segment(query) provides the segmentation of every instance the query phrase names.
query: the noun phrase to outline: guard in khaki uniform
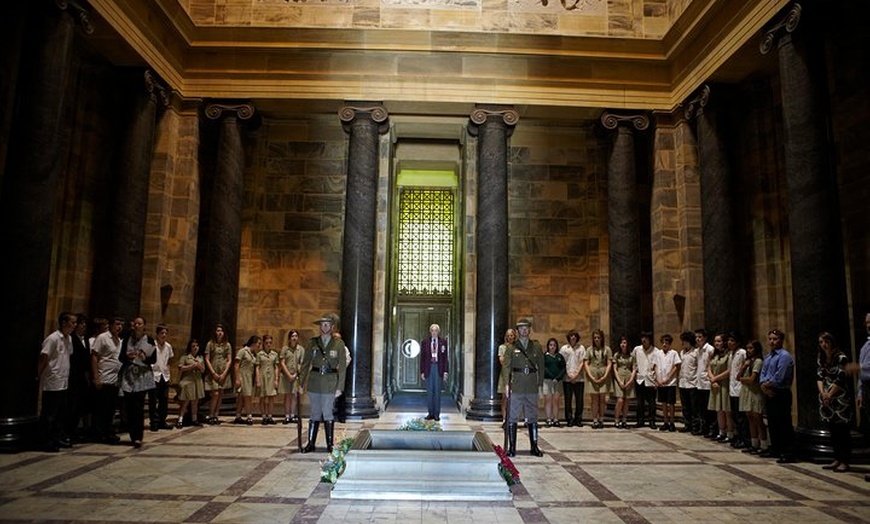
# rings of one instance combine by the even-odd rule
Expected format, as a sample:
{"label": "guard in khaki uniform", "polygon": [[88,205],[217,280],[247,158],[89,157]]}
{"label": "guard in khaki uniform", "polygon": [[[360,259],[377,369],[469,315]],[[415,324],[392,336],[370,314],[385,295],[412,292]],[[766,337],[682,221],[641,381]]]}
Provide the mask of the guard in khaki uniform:
{"label": "guard in khaki uniform", "polygon": [[326,436],[327,452],[332,453],[334,434],[334,409],[335,399],[343,393],[347,363],[345,346],[342,340],[334,337],[332,332],[337,318],[333,315],[326,315],[313,322],[320,326],[320,334],[311,339],[303,357],[301,370],[302,376],[301,387],[308,393],[311,415],[309,422],[308,443],[302,453],[315,452],[315,444],[320,423],[323,420]]}
{"label": "guard in khaki uniform", "polygon": [[522,318],[516,324],[519,338],[506,350],[502,373],[510,397],[508,419],[508,455],[515,457],[518,419],[523,412],[528,425],[531,448],[531,454],[539,457],[543,455],[538,446],[538,405],[539,391],[543,384],[545,359],[541,344],[536,340],[530,340],[531,323],[530,319]]}

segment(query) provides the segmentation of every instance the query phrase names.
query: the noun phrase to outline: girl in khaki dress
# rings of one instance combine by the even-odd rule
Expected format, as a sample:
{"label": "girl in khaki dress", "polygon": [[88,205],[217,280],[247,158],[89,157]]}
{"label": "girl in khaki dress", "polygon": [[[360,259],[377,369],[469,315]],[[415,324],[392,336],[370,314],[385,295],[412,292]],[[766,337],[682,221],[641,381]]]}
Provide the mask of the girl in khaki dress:
{"label": "girl in khaki dress", "polygon": [[719,442],[728,443],[732,440],[734,431],[733,420],[730,414],[730,378],[731,352],[727,350],[725,333],[720,333],[714,336],[714,352],[708,363],[708,374],[711,384],[711,391],[708,406],[708,410],[716,412],[719,433],[715,440]]}
{"label": "girl in khaki dress", "polygon": [[615,428],[628,429],[627,422],[627,417],[629,405],[629,399],[635,398],[635,392],[634,387],[637,370],[636,361],[627,337],[623,336],[620,340],[619,346],[619,350],[613,357],[613,388],[616,399],[615,413]]}
{"label": "girl in khaki dress", "polygon": [[204,384],[202,375],[205,369],[204,359],[199,353],[199,342],[192,338],[187,345],[186,352],[179,360],[178,364],[180,375],[179,384],[180,388],[179,395],[180,406],[178,419],[176,423],[176,428],[182,428],[185,414],[190,406],[192,424],[196,426],[202,425],[198,419],[198,410],[199,400],[205,396]]}
{"label": "girl in khaki dress", "polygon": [[584,360],[587,377],[585,390],[590,396],[592,409],[593,429],[603,429],[603,416],[606,406],[606,400],[609,392],[611,380],[610,375],[612,364],[612,349],[604,344],[604,332],[597,328],[592,334],[593,342],[592,346],[587,349]]}
{"label": "girl in khaki dress", "polygon": [[[236,354],[234,361],[235,388],[241,400],[238,406],[238,411],[234,423],[252,425],[253,423],[253,405],[252,398],[254,391],[255,353],[261,346],[261,337],[254,335],[249,338],[247,342]],[[244,414],[247,418],[242,418]]]}
{"label": "girl in khaki dress", "polygon": [[255,382],[259,387],[262,421],[262,425],[276,424],[272,415],[273,407],[273,402],[277,394],[277,390],[279,378],[278,367],[279,354],[272,348],[273,337],[267,334],[262,337],[263,343],[263,349],[257,354],[255,374]]}
{"label": "girl in khaki dress", "polygon": [[299,343],[299,334],[297,330],[289,329],[287,336],[287,343],[283,346],[279,355],[279,371],[280,378],[278,388],[278,394],[283,395],[284,409],[284,424],[296,423],[298,419],[297,410],[297,394],[300,390],[298,378],[304,354],[304,349]]}
{"label": "girl in khaki dress", "polygon": [[220,423],[218,416],[224,390],[231,388],[231,382],[229,378],[232,356],[232,346],[227,339],[224,328],[221,324],[217,324],[212,337],[206,345],[205,356],[206,372],[204,378],[204,387],[210,396],[209,415],[206,421],[209,424],[216,425]]}
{"label": "girl in khaki dress", "polygon": [[745,412],[749,421],[750,441],[750,446],[744,450],[745,453],[756,454],[768,447],[767,436],[767,428],[764,421],[764,403],[763,394],[760,387],[759,378],[763,364],[762,344],[756,340],[750,340],[746,346],[747,356],[742,366],[742,372],[739,380],[742,384],[740,395],[739,407],[740,411]]}

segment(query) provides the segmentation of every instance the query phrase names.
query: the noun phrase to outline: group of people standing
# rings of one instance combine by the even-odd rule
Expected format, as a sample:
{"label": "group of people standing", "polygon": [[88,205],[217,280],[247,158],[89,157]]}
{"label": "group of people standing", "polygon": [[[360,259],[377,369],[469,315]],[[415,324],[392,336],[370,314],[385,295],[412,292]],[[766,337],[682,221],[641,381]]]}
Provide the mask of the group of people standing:
{"label": "group of people standing", "polygon": [[[275,397],[282,395],[284,424],[297,423],[299,394],[308,390],[312,409],[308,444],[303,451],[313,451],[320,422],[324,423],[328,451],[332,448],[335,399],[341,395],[350,354],[334,327],[337,317],[329,314],[315,321],[320,330],[306,348],[301,345],[299,332],[291,328],[279,353],[273,349],[271,335],[253,335],[235,354],[222,325],[217,324],[203,354],[198,340],[189,338],[184,352],[177,360],[177,383],[172,383],[173,348],[167,340],[168,330],[165,325],[157,325],[154,338],[147,334],[145,318],[135,317],[126,328],[124,319],[94,319],[95,334],[87,338],[87,316],[64,311],[58,317],[58,329],[45,338],[39,357],[37,370],[41,393],[39,449],[55,452],[84,440],[116,445],[120,441],[114,421],[118,412],[134,447],[142,447],[145,426],[145,398],[148,397],[150,431],[169,430],[186,425],[202,425],[199,415],[199,402],[208,396],[206,424],[220,424],[219,412],[224,394],[234,388],[237,398],[235,423],[253,425],[254,399],[263,425],[275,424],[273,414]],[[179,411],[174,426],[168,422],[169,389],[176,386]]]}
{"label": "group of people standing", "polygon": [[[781,463],[796,462],[795,435],[792,419],[792,390],[795,360],[785,346],[786,335],[777,328],[767,332],[767,353],[758,339],[744,340],[736,331],[716,332],[711,340],[706,328],[680,333],[678,350],[673,347],[675,341],[669,333],[661,336],[657,347],[650,332],[640,333],[640,344],[633,347],[626,336],[620,338],[617,352],[606,346],[602,330],[593,330],[591,346],[585,347],[577,330],[567,332],[567,343],[560,347],[555,337],[548,340],[544,350],[537,341],[528,339],[532,321],[524,318],[505,333],[504,343],[497,348],[500,366],[499,392],[503,394],[502,411],[508,455],[515,455],[517,426],[522,415],[528,428],[532,455],[542,456],[538,443],[538,394],[543,394],[546,427],[559,427],[560,394],[564,395],[564,419],[567,426],[583,427],[584,397],[588,395],[591,402],[591,427],[597,429],[604,427],[603,419],[609,397],[615,397],[614,428],[627,429],[630,400],[636,400],[636,427],[690,433],[741,449],[746,453],[772,458]],[[818,340],[817,382],[820,417],[829,430],[834,460],[824,468],[839,472],[850,471],[850,430],[857,409],[870,400],[870,313],[865,319],[869,341],[862,347],[858,363],[851,364],[830,333],[820,333]],[[677,430],[675,413],[678,394],[682,410],[683,426]],[[860,394],[856,404],[852,392],[852,375],[857,375]],[[657,425],[657,404],[661,406],[662,425]]]}

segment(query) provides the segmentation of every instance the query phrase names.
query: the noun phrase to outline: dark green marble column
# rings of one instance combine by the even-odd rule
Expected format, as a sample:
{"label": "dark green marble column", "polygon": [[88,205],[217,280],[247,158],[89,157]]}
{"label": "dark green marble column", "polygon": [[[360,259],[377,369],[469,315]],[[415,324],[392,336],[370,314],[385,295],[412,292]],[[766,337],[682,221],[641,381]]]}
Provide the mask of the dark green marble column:
{"label": "dark green marble column", "polygon": [[472,112],[469,132],[478,135],[478,163],[476,249],[476,294],[474,368],[474,397],[466,414],[467,418],[474,420],[495,420],[501,418],[501,398],[497,390],[498,382],[497,349],[504,333],[509,326],[509,275],[508,192],[508,139],[519,119],[519,114],[512,108],[479,107]]}
{"label": "dark green marble column", "polygon": [[154,140],[158,117],[158,108],[165,108],[168,104],[168,90],[159,83],[149,70],[131,79],[130,113],[125,137],[117,166],[116,191],[113,210],[110,215],[114,221],[107,251],[113,255],[100,260],[105,262],[100,280],[102,284],[97,311],[104,311],[111,315],[131,319],[139,315],[143,274],[145,237],[151,165],[153,157]]}
{"label": "dark green marble column", "polygon": [[5,270],[0,273],[0,287],[3,291],[3,317],[9,327],[4,354],[4,380],[0,381],[0,451],[18,451],[31,447],[36,428],[38,400],[37,362],[40,347],[46,335],[46,319],[56,318],[59,312],[47,310],[53,236],[61,163],[61,128],[72,54],[75,26],[74,15],[50,2],[34,1],[28,6],[16,90],[16,111],[12,118],[7,160],[0,193],[0,241],[11,256]]}
{"label": "dark green marble column", "polygon": [[349,106],[339,110],[339,116],[349,136],[348,165],[342,259],[342,265],[340,329],[344,340],[352,354],[352,360],[347,372],[341,418],[376,418],[378,414],[372,394],[372,352],[374,305],[375,249],[377,230],[377,191],[379,148],[379,135],[388,130],[388,112],[380,105]]}
{"label": "dark green marble column", "polygon": [[639,344],[639,334],[643,330],[641,302],[642,291],[641,287],[642,275],[641,271],[640,220],[636,175],[635,130],[642,131],[649,127],[649,118],[645,115],[620,115],[606,111],[600,119],[605,129],[614,130],[613,143],[607,165],[608,203],[610,340],[618,342],[620,336],[625,335]]}
{"label": "dark green marble column", "polygon": [[836,179],[832,168],[826,105],[824,46],[819,28],[812,24],[821,14],[804,13],[801,4],[794,3],[785,10],[777,24],[766,33],[761,48],[762,53],[770,52],[775,45],[778,53],[784,133],[792,293],[795,333],[786,340],[786,346],[795,356],[795,385],[797,396],[798,447],[807,457],[816,454],[826,442],[815,443],[812,438],[827,431],[821,429],[815,380],[818,334],[823,331],[831,332],[849,355],[850,340],[844,260]]}
{"label": "dark green marble column", "polygon": [[728,330],[742,330],[743,325],[741,311],[746,310],[739,266],[740,247],[737,243],[731,172],[725,140],[726,134],[722,128],[723,112],[729,109],[723,106],[723,97],[719,95],[717,105],[710,104],[711,88],[706,84],[689,103],[687,113],[690,117],[695,115],[700,178],[704,298],[704,326],[712,333]]}
{"label": "dark green marble column", "polygon": [[238,314],[241,230],[242,226],[244,159],[242,137],[242,122],[248,121],[254,116],[255,110],[252,104],[213,104],[205,106],[205,117],[218,122],[217,160],[214,169],[205,244],[207,252],[199,255],[204,262],[204,271],[198,275],[197,286],[201,286],[202,324],[199,331],[206,337],[212,335],[216,323],[222,323],[228,338],[237,347],[236,330]]}

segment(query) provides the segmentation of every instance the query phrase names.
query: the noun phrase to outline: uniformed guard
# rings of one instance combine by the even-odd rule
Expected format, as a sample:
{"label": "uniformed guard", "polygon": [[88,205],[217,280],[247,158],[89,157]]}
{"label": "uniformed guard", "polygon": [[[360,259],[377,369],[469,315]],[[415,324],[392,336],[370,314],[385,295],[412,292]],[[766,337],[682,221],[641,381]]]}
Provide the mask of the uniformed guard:
{"label": "uniformed guard", "polygon": [[335,399],[343,394],[346,367],[346,351],[344,343],[340,338],[334,337],[332,332],[336,322],[336,316],[329,314],[318,319],[313,323],[319,325],[320,331],[319,335],[311,338],[302,361],[302,387],[308,394],[311,414],[309,422],[308,443],[302,453],[315,452],[315,444],[320,423],[322,420],[325,428],[327,452],[332,453],[334,434],[334,409]]}
{"label": "uniformed guard", "polygon": [[510,396],[508,419],[508,455],[513,457],[516,453],[517,423],[522,412],[528,424],[531,449],[531,454],[539,457],[543,455],[538,446],[538,401],[539,391],[543,384],[544,374],[544,352],[538,340],[530,340],[531,322],[528,318],[521,318],[516,325],[519,337],[505,353],[505,361],[502,368],[502,375]]}

